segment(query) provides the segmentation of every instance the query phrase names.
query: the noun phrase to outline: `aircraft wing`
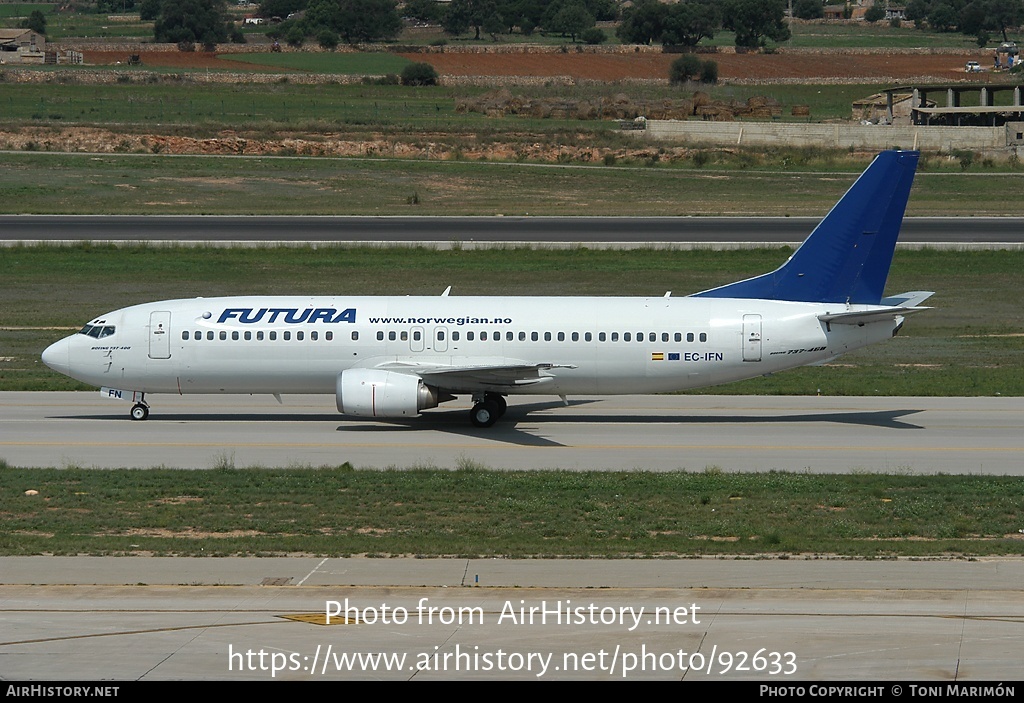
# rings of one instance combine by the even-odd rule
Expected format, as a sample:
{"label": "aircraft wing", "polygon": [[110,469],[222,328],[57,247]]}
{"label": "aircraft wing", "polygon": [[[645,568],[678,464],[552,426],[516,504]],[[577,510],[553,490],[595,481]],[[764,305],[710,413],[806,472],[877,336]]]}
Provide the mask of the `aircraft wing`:
{"label": "aircraft wing", "polygon": [[468,391],[481,390],[498,392],[550,381],[552,377],[548,370],[562,368],[571,369],[577,366],[564,364],[516,362],[509,360],[449,365],[431,362],[397,360],[374,364],[373,368],[417,375],[430,384],[438,387],[455,391]]}

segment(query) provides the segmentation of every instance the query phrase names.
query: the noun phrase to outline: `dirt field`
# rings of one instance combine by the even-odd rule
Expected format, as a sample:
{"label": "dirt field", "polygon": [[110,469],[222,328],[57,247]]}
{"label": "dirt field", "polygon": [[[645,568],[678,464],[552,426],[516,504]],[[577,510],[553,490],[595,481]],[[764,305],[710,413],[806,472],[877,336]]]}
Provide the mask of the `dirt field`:
{"label": "dirt field", "polygon": [[[916,80],[926,77],[939,82],[959,81],[965,79],[964,64],[969,59],[988,61],[976,52],[959,55],[793,54],[718,54],[706,56],[718,63],[720,80],[793,81],[830,80],[875,82],[885,80]],[[577,54],[573,53],[507,54],[449,53],[435,54],[402,54],[408,60],[429,62],[441,75],[460,76],[571,76],[577,79],[612,81],[627,79],[662,79],[667,76],[669,65],[676,56],[664,54]],[[141,56],[144,66],[182,68],[205,68],[227,70],[281,70],[231,60],[229,54],[166,52],[143,52]],[[107,52],[85,51],[86,63],[106,65],[127,62],[128,52]],[[986,73],[971,78],[985,80],[993,76]]]}

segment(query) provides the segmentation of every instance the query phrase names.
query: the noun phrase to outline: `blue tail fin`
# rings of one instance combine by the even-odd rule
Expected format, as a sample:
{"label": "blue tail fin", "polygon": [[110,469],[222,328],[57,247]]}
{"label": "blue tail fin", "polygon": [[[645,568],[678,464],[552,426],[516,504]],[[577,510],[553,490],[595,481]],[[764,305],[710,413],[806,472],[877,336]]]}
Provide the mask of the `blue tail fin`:
{"label": "blue tail fin", "polygon": [[695,294],[700,297],[779,300],[806,302],[836,302],[877,305],[881,299],[917,165],[919,151],[887,151],[879,154],[788,261],[774,272]]}

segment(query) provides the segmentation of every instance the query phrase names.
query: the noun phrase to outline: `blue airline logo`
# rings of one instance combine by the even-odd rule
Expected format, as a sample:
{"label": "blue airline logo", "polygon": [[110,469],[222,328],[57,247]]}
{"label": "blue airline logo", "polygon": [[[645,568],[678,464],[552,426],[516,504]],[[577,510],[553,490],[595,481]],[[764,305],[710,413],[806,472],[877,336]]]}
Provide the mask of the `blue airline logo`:
{"label": "blue airline logo", "polygon": [[327,323],[356,322],[356,309],[351,308],[340,311],[334,308],[308,308],[304,310],[293,308],[261,308],[257,310],[250,308],[229,308],[223,310],[218,319],[217,323],[223,323],[233,319],[244,324],[251,324],[261,322],[273,323],[282,322],[287,324],[314,323],[318,322]]}

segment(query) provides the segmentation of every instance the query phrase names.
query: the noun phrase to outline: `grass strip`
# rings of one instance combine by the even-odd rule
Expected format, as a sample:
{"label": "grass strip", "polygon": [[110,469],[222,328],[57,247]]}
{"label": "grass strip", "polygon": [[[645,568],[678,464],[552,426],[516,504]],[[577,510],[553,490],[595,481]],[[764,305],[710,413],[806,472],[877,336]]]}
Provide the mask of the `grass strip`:
{"label": "grass strip", "polygon": [[759,554],[830,554],[861,557],[1010,555],[1022,553],[1022,478],[989,476],[926,476],[875,474],[823,475],[788,473],[735,474],[713,469],[697,473],[599,472],[500,472],[480,468],[362,471],[348,466],[277,469],[145,470],[20,469],[5,465],[0,474],[0,555],[81,554],[109,555],[140,554],[208,556],[300,554],[338,556],[664,557]]}

